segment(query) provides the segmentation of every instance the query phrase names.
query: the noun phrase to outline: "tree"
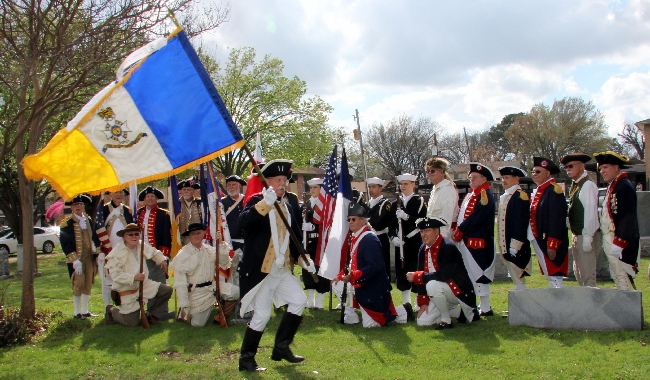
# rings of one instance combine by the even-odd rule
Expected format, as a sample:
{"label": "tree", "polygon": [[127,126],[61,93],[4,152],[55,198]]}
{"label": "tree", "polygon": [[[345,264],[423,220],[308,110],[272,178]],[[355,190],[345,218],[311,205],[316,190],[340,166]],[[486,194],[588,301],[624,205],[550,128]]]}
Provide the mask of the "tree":
{"label": "tree", "polygon": [[[34,154],[63,123],[55,118],[65,111],[76,110],[114,77],[114,70],[126,55],[154,37],[163,34],[170,24],[166,10],[178,13],[181,20],[188,25],[187,34],[191,36],[214,28],[227,19],[229,9],[213,6],[204,13],[199,13],[193,0],[173,0],[169,2],[144,0],[120,1],[116,0],[72,1],[52,0],[48,1],[0,0],[2,11],[0,18],[0,95],[4,100],[4,105],[0,105],[0,129],[1,135],[0,162],[4,165],[17,165],[26,154]],[[21,304],[21,317],[27,319],[34,318],[35,304],[33,285],[33,272],[35,257],[33,242],[33,216],[35,182],[27,180],[21,167],[17,167],[17,172],[20,207],[20,228],[13,229],[24,244],[23,288]]]}
{"label": "tree", "polygon": [[385,171],[393,176],[408,172],[424,177],[423,168],[427,159],[432,156],[434,137],[442,128],[426,116],[415,120],[412,116],[401,115],[383,123],[375,124],[364,132],[364,140],[368,149],[368,156],[376,158]]}
{"label": "tree", "polygon": [[629,154],[644,161],[645,153],[645,140],[643,131],[638,126],[626,123],[624,125],[623,131],[617,135],[622,141],[623,154]]}
{"label": "tree", "polygon": [[520,117],[526,115],[523,113],[514,113],[504,116],[501,122],[491,127],[485,134],[486,141],[489,146],[493,148],[497,157],[496,160],[503,161],[507,161],[511,156],[513,151],[510,143],[504,134],[513,124],[517,117]]}
{"label": "tree", "polygon": [[[253,48],[232,49],[225,67],[221,68],[215,59],[205,54],[200,55],[233,119],[247,141],[255,141],[256,131],[260,132],[265,158],[291,158],[297,167],[309,167],[312,159],[321,157],[331,151],[333,139],[332,133],[327,127],[328,115],[333,109],[318,96],[306,98],[307,84],[296,76],[289,78],[283,76],[284,65],[280,59],[267,55],[259,62],[255,62],[256,54]],[[215,161],[218,170],[227,176],[232,174],[247,175],[250,168],[247,157],[241,149],[218,157]]]}
{"label": "tree", "polygon": [[605,149],[609,141],[607,137],[603,114],[597,110],[591,101],[587,102],[579,98],[573,97],[568,97],[554,102],[551,108],[541,103],[534,105],[528,113],[522,116],[517,116],[509,129],[504,133],[514,152],[521,161],[530,163],[533,156],[542,156],[557,162],[565,155],[574,152],[584,152],[589,154]]}

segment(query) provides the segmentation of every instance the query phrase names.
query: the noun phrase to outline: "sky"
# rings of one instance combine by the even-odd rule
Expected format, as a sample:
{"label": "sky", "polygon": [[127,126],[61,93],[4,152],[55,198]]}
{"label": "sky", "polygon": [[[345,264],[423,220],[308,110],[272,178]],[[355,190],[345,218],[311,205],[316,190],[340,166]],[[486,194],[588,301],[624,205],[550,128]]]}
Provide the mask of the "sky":
{"label": "sky", "polygon": [[499,122],[506,114],[529,111],[537,102],[551,106],[555,99],[576,96],[592,102],[603,113],[611,136],[621,131],[625,122],[636,122],[650,117],[650,0],[607,1],[603,0],[493,0],[489,1],[401,0],[235,0],[230,2],[230,20],[203,37],[206,45],[212,46],[218,60],[225,64],[231,48],[254,47],[260,60],[266,53],[285,62],[284,76],[297,76],[306,82],[309,96],[318,95],[334,108],[328,123],[335,127],[356,128],[356,123],[352,116],[358,108],[362,128],[405,114],[414,117],[429,117],[442,125],[444,131],[451,133],[467,130],[483,130]]}

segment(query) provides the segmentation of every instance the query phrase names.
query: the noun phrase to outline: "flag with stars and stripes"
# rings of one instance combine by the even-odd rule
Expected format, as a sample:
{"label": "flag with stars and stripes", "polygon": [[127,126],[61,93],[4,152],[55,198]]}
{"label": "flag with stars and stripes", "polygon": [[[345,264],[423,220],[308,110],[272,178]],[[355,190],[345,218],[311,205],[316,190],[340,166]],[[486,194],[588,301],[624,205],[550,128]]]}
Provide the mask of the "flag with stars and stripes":
{"label": "flag with stars and stripes", "polygon": [[[352,190],[346,156],[344,148],[341,159],[341,170],[340,177],[331,218],[330,219],[328,235],[325,249],[321,259],[321,263],[319,271],[320,276],[330,280],[334,279],[340,271],[341,267],[341,252],[349,229],[347,221],[348,206],[352,200]],[[335,177],[335,168],[333,174]]]}
{"label": "flag with stars and stripes", "polygon": [[316,248],[317,256],[322,257],[323,253],[325,249],[334,211],[337,189],[336,175],[337,159],[337,146],[335,146],[332,153],[325,175],[323,183],[321,187],[319,195],[314,208],[313,223],[321,226]]}

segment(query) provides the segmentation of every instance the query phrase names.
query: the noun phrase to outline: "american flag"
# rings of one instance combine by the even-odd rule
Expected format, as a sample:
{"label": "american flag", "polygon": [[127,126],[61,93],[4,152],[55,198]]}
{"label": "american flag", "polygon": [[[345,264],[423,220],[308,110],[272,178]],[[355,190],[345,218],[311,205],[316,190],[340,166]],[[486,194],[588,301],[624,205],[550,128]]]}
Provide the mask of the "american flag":
{"label": "american flag", "polygon": [[341,169],[338,190],[336,195],[334,209],[330,221],[330,230],[328,231],[327,242],[324,252],[321,258],[321,265],[319,271],[319,275],[330,280],[334,279],[340,271],[341,267],[341,252],[349,229],[347,221],[348,207],[352,200],[352,191],[349,174],[345,149],[343,149],[341,161]]}
{"label": "american flag", "polygon": [[315,224],[321,225],[316,251],[318,256],[322,257],[324,251],[326,246],[334,212],[337,192],[336,170],[337,164],[337,146],[334,147],[326,172],[323,183],[321,187],[319,196],[314,208],[313,220]]}

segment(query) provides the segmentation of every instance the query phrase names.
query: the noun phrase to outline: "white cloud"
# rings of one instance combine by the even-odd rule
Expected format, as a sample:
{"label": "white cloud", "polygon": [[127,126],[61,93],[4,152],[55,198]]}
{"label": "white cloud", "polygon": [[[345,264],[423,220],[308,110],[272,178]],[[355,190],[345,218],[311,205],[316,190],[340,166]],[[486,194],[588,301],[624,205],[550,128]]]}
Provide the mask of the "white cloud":
{"label": "white cloud", "polygon": [[606,121],[609,126],[610,134],[614,135],[620,132],[624,122],[635,122],[646,119],[650,117],[650,106],[647,101],[650,96],[650,71],[643,73],[635,72],[623,78],[611,78],[604,83],[600,92],[594,95],[594,103],[605,112]]}

